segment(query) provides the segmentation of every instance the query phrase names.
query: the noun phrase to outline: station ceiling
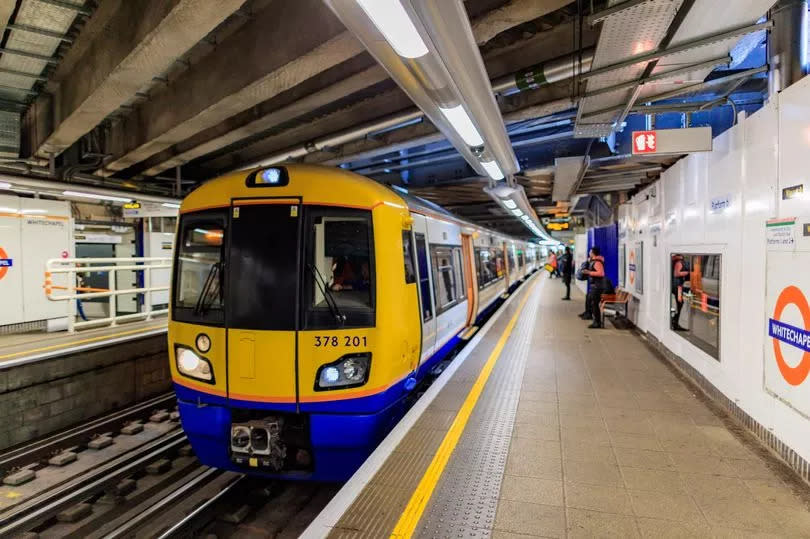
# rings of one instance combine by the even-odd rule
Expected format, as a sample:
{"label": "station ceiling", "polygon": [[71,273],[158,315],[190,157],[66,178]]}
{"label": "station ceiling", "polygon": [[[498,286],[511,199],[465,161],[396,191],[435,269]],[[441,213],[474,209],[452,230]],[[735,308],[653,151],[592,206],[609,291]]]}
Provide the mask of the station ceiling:
{"label": "station ceiling", "polygon": [[[469,218],[520,235],[526,230],[496,207],[482,188],[487,185],[446,141],[320,0],[0,0],[0,17],[5,27],[0,55],[0,170],[67,181],[104,183],[159,194],[174,194],[178,181],[184,191],[212,177],[250,165],[289,159],[344,167],[384,182],[402,186]],[[464,3],[521,169],[516,178],[540,216],[563,214],[570,203],[551,201],[558,159],[581,157],[583,165],[573,195],[607,196],[610,203],[656,178],[680,156],[630,157],[629,131],[646,127],[648,112],[655,112],[658,127],[679,127],[685,122],[711,126],[715,134],[731,126],[737,113],[761,107],[766,84],[763,19],[774,0],[623,0],[468,0]],[[515,83],[530,69],[563,58],[571,60],[570,74],[533,88]],[[578,67],[586,56],[593,59],[589,69]]]}

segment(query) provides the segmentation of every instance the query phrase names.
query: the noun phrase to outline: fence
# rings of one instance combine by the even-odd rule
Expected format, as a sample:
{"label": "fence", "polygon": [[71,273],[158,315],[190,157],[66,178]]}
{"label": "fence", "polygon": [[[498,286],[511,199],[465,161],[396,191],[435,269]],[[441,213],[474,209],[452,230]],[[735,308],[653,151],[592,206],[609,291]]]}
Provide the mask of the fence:
{"label": "fence", "polygon": [[[46,262],[44,290],[50,301],[69,301],[71,306],[68,317],[68,331],[73,332],[84,327],[105,325],[114,326],[121,322],[140,319],[149,320],[154,316],[168,313],[168,308],[153,309],[152,293],[169,290],[169,284],[152,286],[155,270],[170,270],[172,258],[144,257],[133,258],[66,258],[50,259]],[[77,301],[105,297],[109,298],[109,317],[76,322]],[[126,294],[144,294],[143,310],[139,312],[119,315],[117,311],[117,297]],[[98,272],[106,272],[108,276],[108,288],[95,288],[76,285],[78,275]],[[116,273],[122,271],[142,272],[142,287],[118,289]],[[52,279],[59,275],[67,275],[66,285],[55,285]],[[62,290],[66,293],[54,293]]]}

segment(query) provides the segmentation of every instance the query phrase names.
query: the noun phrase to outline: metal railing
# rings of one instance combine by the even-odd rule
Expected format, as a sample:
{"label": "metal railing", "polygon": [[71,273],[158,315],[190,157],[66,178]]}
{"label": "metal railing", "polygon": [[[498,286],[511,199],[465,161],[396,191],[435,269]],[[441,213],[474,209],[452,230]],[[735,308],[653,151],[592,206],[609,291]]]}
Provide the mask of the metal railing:
{"label": "metal railing", "polygon": [[[64,258],[50,259],[46,261],[44,290],[50,301],[69,301],[71,306],[68,316],[68,331],[72,332],[83,327],[104,325],[115,326],[120,322],[140,319],[149,320],[156,315],[166,314],[169,308],[153,309],[152,294],[156,292],[169,291],[169,285],[152,286],[154,270],[170,270],[172,259],[156,257],[135,257],[131,258]],[[76,322],[78,301],[109,297],[109,315],[105,318],[93,319]],[[143,294],[142,310],[135,313],[117,314],[117,297],[125,294]],[[80,274],[106,272],[108,276],[108,288],[99,288],[77,286],[77,278]],[[143,272],[143,287],[118,289],[116,272]],[[67,275],[66,285],[58,285],[53,282],[54,276]],[[66,293],[54,293],[62,290]]]}

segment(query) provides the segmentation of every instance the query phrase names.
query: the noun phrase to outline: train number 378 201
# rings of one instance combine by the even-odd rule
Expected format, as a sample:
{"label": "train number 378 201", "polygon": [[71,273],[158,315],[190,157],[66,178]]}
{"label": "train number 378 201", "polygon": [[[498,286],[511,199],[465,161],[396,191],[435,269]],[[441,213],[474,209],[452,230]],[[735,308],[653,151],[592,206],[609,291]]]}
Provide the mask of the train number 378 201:
{"label": "train number 378 201", "polygon": [[367,346],[367,336],[328,336],[330,335],[320,336],[316,335],[314,343],[315,347],[336,347],[340,346],[351,347],[363,347]]}

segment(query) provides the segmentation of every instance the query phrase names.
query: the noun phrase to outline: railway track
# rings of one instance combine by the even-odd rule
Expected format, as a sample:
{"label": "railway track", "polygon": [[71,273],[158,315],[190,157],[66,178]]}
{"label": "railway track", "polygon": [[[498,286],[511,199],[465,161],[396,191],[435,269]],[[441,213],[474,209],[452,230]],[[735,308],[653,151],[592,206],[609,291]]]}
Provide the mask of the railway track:
{"label": "railway track", "polygon": [[4,476],[11,470],[44,460],[57,453],[68,448],[85,446],[95,437],[109,432],[118,431],[125,425],[134,421],[146,419],[157,410],[173,408],[176,400],[173,392],[168,392],[123,409],[97,418],[93,420],[49,436],[3,452],[0,456],[0,476]]}
{"label": "railway track", "polygon": [[[115,496],[115,487],[121,488],[122,481],[136,475],[144,470],[150,465],[175,453],[186,443],[186,436],[178,427],[157,438],[134,449],[119,455],[98,466],[34,495],[0,515],[0,538],[28,531],[33,531],[52,520],[60,522],[68,522],[85,513],[92,513],[92,507],[86,507],[99,500],[108,490]],[[195,461],[194,457],[187,457]]]}

